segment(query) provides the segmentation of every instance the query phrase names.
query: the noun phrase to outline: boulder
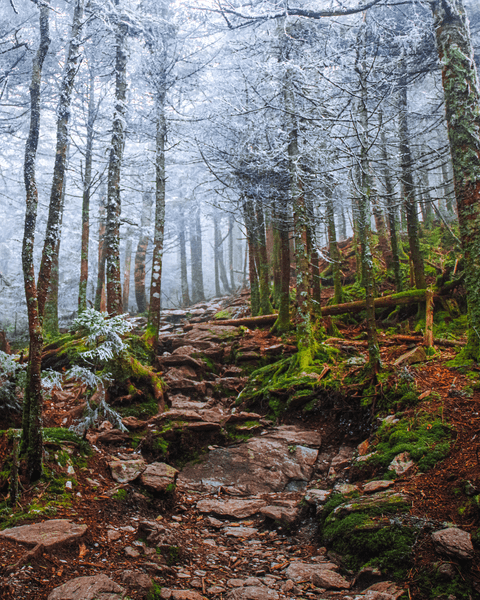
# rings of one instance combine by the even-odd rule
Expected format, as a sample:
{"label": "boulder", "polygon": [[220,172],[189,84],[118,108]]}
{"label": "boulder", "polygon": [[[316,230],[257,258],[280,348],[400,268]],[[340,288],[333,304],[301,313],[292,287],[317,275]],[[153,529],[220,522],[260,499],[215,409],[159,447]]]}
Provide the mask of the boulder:
{"label": "boulder", "polygon": [[137,459],[135,460],[128,460],[112,461],[108,462],[113,479],[119,483],[127,483],[135,480],[146,468],[146,462],[142,459]]}
{"label": "boulder", "polygon": [[287,441],[276,439],[268,434],[252,438],[247,442],[234,446],[213,449],[202,464],[186,465],[179,477],[179,484],[185,489],[194,489],[202,491],[214,491],[220,487],[237,490],[246,495],[269,492],[294,491],[304,489],[311,477],[319,450],[297,445],[293,453]]}
{"label": "boulder", "polygon": [[178,473],[178,471],[173,467],[164,463],[155,462],[147,466],[140,477],[140,481],[146,488],[155,492],[165,492],[168,486],[175,483]]}
{"label": "boulder", "polygon": [[294,507],[272,506],[267,506],[260,510],[261,514],[266,517],[282,523],[293,524],[298,518],[301,512],[301,508],[296,506]]}
{"label": "boulder", "polygon": [[145,573],[140,571],[126,570],[122,572],[122,583],[128,586],[136,589],[141,590],[149,591],[152,587],[152,579]]}
{"label": "boulder", "polygon": [[235,499],[226,501],[216,500],[210,500],[206,499],[197,503],[197,509],[202,513],[208,513],[215,514],[219,516],[223,516],[241,519],[249,517],[260,512],[260,510],[266,506],[266,501],[259,499],[253,499],[249,500],[239,499]]}
{"label": "boulder", "polygon": [[354,448],[347,446],[342,446],[339,450],[338,454],[332,459],[328,473],[328,478],[335,479],[341,476],[343,471],[350,466],[353,456],[354,452]]}
{"label": "boulder", "polygon": [[88,528],[87,525],[78,525],[67,520],[63,519],[52,519],[44,522],[25,525],[4,530],[0,532],[0,539],[5,538],[17,543],[34,547],[40,544],[49,549],[63,545],[79,539],[84,535]]}
{"label": "boulder", "polygon": [[371,481],[364,485],[363,489],[364,493],[375,493],[379,491],[385,490],[394,485],[394,481],[390,480],[378,480],[376,481]]}
{"label": "boulder", "polygon": [[54,589],[49,595],[47,600],[119,600],[125,597],[125,590],[111,579],[104,574],[97,574],[99,575],[81,577],[71,580],[64,584]]}
{"label": "boulder", "polygon": [[243,526],[238,527],[225,527],[223,530],[224,534],[229,537],[248,538],[253,537],[258,534],[258,530],[255,528]]}
{"label": "boulder", "polygon": [[309,489],[303,498],[308,504],[312,505],[317,506],[325,504],[332,492],[331,490]]}
{"label": "boulder", "polygon": [[364,591],[364,600],[396,600],[400,598],[406,591],[398,587],[395,583],[388,581],[381,581],[383,582],[376,583],[372,585]]}
{"label": "boulder", "polygon": [[174,589],[166,588],[162,588],[161,592],[161,596],[162,600],[204,600],[200,593],[193,590]]}
{"label": "boulder", "polygon": [[431,535],[435,548],[439,553],[462,560],[471,560],[474,555],[474,551],[471,539],[471,535],[465,531],[455,527],[449,528],[434,532]]}
{"label": "boulder", "polygon": [[402,355],[394,362],[394,367],[406,366],[417,363],[425,361],[427,357],[425,350],[422,346],[418,346]]}
{"label": "boulder", "polygon": [[285,572],[286,577],[294,582],[308,581],[319,587],[327,589],[346,589],[350,588],[350,583],[337,572],[338,566],[331,562],[319,562],[321,561],[310,564],[299,562],[292,562]]}
{"label": "boulder", "polygon": [[414,466],[414,462],[410,458],[409,452],[403,452],[394,457],[388,468],[389,470],[393,470],[397,475],[401,475],[405,473]]}
{"label": "boulder", "polygon": [[320,448],[322,441],[321,435],[317,431],[300,429],[296,426],[290,425],[284,425],[275,428],[269,435],[269,439],[275,439],[284,441],[291,446],[297,445],[300,446],[305,446],[313,448]]}
{"label": "boulder", "polygon": [[279,593],[263,585],[261,586],[245,586],[234,589],[227,594],[227,600],[279,600]]}
{"label": "boulder", "polygon": [[223,423],[223,425],[231,425],[236,424],[243,423],[247,421],[258,421],[261,417],[261,415],[256,413],[242,412],[234,413],[228,416]]}

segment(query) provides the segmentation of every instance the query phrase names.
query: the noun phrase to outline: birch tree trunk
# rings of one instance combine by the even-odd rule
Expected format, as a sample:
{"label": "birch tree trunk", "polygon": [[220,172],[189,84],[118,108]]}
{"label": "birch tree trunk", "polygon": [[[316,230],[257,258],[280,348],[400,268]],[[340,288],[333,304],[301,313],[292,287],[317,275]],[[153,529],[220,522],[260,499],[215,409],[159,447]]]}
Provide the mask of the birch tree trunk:
{"label": "birch tree trunk", "polygon": [[81,260],[79,290],[78,309],[79,314],[87,308],[88,261],[89,245],[90,215],[90,203],[92,179],[93,145],[94,136],[95,108],[95,71],[91,66],[89,74],[89,95],[87,125],[87,137],[85,153],[85,171],[83,181],[82,216]]}
{"label": "birch tree trunk", "polygon": [[469,333],[465,355],[479,362],[480,357],[480,92],[478,76],[474,59],[469,26],[462,0],[432,0],[430,4],[433,13],[437,44],[442,71],[442,77],[445,99],[446,116],[452,160],[456,200],[465,265],[465,278],[469,315]]}
{"label": "birch tree trunk", "polygon": [[[107,311],[111,314],[120,314],[122,310],[122,303],[119,247],[120,241],[120,229],[121,197],[120,190],[121,170],[125,139],[126,96],[127,86],[126,74],[127,58],[126,42],[127,38],[127,24],[121,20],[121,16],[117,15],[118,21],[116,25],[115,92],[115,108],[112,126],[113,131],[110,150],[108,171],[107,213],[105,242],[106,246],[107,304]],[[115,0],[115,6],[119,6],[121,0]]]}
{"label": "birch tree trunk", "polygon": [[61,220],[63,212],[63,203],[64,197],[63,190],[67,159],[67,152],[69,141],[69,125],[71,98],[80,55],[84,0],[76,0],[74,9],[71,33],[60,92],[60,97],[57,110],[57,128],[55,161],[50,199],[48,220],[38,280],[38,302],[40,319],[43,317],[52,266],[55,259],[55,253],[61,233]]}
{"label": "birch tree trunk", "polygon": [[43,344],[43,334],[39,314],[33,255],[38,202],[38,191],[36,181],[35,167],[40,129],[40,104],[41,82],[43,64],[49,48],[49,4],[45,2],[39,6],[40,16],[40,43],[32,64],[32,77],[30,87],[30,128],[26,144],[24,164],[24,179],[26,194],[26,207],[24,233],[22,248],[22,263],[29,328],[29,359],[27,379],[23,408],[21,453],[27,453],[27,474],[30,480],[36,480],[41,476],[43,446],[41,425],[43,401],[41,383],[41,355]]}

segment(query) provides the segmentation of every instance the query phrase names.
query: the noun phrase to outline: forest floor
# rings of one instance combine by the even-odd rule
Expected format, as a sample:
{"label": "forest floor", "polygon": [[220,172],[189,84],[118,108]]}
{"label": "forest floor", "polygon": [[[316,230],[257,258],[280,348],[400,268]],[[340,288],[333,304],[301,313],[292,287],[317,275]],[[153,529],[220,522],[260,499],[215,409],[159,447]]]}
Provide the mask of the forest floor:
{"label": "forest floor", "polygon": [[[242,330],[241,336],[209,337],[210,349],[222,349],[223,359],[216,358],[210,374],[183,376],[207,387],[207,396],[201,397],[171,370],[158,367],[158,372],[171,376],[167,397],[172,411],[177,411],[176,436],[170,438],[168,453],[156,453],[148,445],[141,448],[147,462],[163,459],[181,471],[174,492],[156,494],[135,480],[120,483],[112,478],[111,463],[139,459],[137,430],[153,429],[155,418],[145,421],[129,419],[130,433],[116,435],[107,423],[88,434],[90,452],[84,457],[76,441],[46,439],[50,476],[33,487],[24,484],[17,508],[1,511],[2,529],[54,519],[65,519],[88,528],[81,538],[71,543],[28,553],[29,548],[3,537],[0,546],[0,597],[33,600],[88,597],[51,594],[54,589],[77,577],[105,574],[125,590],[110,590],[112,599],[120,596],[192,600],[227,597],[233,600],[277,600],[281,598],[372,598],[445,598],[480,598],[480,565],[477,539],[480,523],[478,496],[480,489],[480,392],[475,384],[480,378],[479,368],[460,369],[446,365],[456,356],[457,349],[437,347],[435,355],[407,368],[417,400],[413,406],[389,406],[383,412],[414,423],[424,418],[450,426],[454,438],[445,457],[423,473],[416,464],[387,484],[408,499],[408,516],[423,522],[412,548],[413,558],[402,580],[391,583],[395,565],[355,573],[338,552],[324,548],[318,508],[305,499],[311,489],[344,494],[347,499],[352,490],[341,486],[351,484],[363,500],[366,481],[385,481],[379,468],[359,469],[357,445],[375,447],[376,420],[366,428],[329,410],[291,410],[279,415],[276,423],[266,421],[270,406],[257,404],[233,434],[225,425],[238,411],[234,401],[258,361],[272,352],[288,357],[294,351],[290,339],[277,338],[264,329]],[[250,485],[240,464],[239,481],[248,481],[243,491],[228,483],[209,488],[200,469],[218,468],[213,459],[221,452],[266,440],[281,440],[289,454],[296,454],[296,436],[308,438],[308,431],[321,436],[320,448],[312,443],[317,462],[309,470],[299,461],[292,467],[306,474],[301,486]],[[44,427],[49,428],[67,427],[78,420],[83,399],[78,387],[70,386],[44,402]],[[429,533],[443,528],[450,523],[471,534],[476,545],[473,560],[439,553]],[[165,340],[177,347],[199,343],[191,333],[221,330],[221,323],[202,329],[199,317],[193,324],[186,318],[165,334]],[[413,344],[382,345],[382,364],[393,373],[393,362],[408,351]],[[199,503],[206,500],[222,504],[231,500],[243,501],[221,515],[217,506],[205,511]],[[361,337],[363,325],[337,325],[346,341]],[[0,439],[0,465],[5,464],[11,452],[11,442],[6,432]],[[231,303],[239,315],[245,314],[246,295],[223,301],[223,310]],[[312,565],[333,575],[326,582],[307,571]],[[259,500],[263,510],[241,511],[240,504]],[[438,566],[449,564],[454,570],[439,575]],[[355,348],[356,357],[366,358],[366,348]],[[195,434],[191,418],[202,433]],[[377,409],[372,405],[365,410],[372,413]],[[352,402],[357,392],[349,394]]]}

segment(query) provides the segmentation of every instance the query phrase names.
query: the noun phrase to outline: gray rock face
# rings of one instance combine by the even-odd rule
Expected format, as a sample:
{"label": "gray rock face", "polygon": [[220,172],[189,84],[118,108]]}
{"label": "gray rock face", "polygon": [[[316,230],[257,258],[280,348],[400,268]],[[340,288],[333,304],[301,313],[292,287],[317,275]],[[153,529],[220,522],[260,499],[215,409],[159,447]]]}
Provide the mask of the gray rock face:
{"label": "gray rock face", "polygon": [[113,479],[120,483],[127,483],[135,480],[146,468],[146,463],[142,458],[137,460],[111,461],[108,464],[110,468]]}
{"label": "gray rock face", "polygon": [[[188,465],[179,476],[179,485],[187,489],[195,489],[203,491],[213,491],[221,486],[234,489],[236,493],[251,494],[266,492],[294,491],[304,488],[311,477],[319,450],[297,445],[293,447],[283,439],[276,439],[277,431],[273,435],[269,434],[252,438],[248,442],[228,448],[218,448],[210,452],[205,462],[197,465]],[[298,436],[301,436],[301,430],[297,430]]]}
{"label": "gray rock face", "polygon": [[165,492],[168,486],[175,483],[177,477],[178,471],[169,465],[156,462],[149,465],[142,473],[140,479],[141,482],[146,488],[156,492]]}
{"label": "gray rock face", "polygon": [[87,529],[87,525],[78,525],[67,520],[63,519],[53,519],[44,522],[7,529],[0,533],[0,539],[5,538],[20,544],[28,546],[35,546],[40,543],[47,548],[51,548],[65,544],[78,539],[83,536]]}
{"label": "gray rock face", "polygon": [[453,527],[431,533],[431,536],[437,551],[442,554],[463,560],[471,560],[475,556],[470,534],[463,530]]}
{"label": "gray rock face", "polygon": [[81,577],[74,579],[54,589],[48,597],[48,600],[119,600],[125,597],[125,590],[104,574],[98,574],[100,575]]}

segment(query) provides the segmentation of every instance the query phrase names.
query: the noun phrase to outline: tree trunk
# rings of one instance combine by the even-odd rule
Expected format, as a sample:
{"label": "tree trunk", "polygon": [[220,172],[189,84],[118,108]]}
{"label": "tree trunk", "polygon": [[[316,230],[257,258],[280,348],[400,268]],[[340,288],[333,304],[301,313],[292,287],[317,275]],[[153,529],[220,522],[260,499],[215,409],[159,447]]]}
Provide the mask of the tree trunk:
{"label": "tree trunk", "polygon": [[[61,241],[61,236],[59,235],[54,249],[54,253],[52,262],[50,279],[48,288],[46,301],[44,310],[43,327],[45,334],[50,337],[54,337],[59,335],[59,325],[58,321],[59,317],[58,308],[59,284],[59,256]],[[66,185],[67,179],[64,175],[63,183],[62,198],[59,219],[59,230],[61,230],[63,222],[63,212],[65,200]],[[67,150],[67,162],[68,160],[68,148]]]}
{"label": "tree trunk", "polygon": [[81,33],[83,22],[83,12],[84,0],[76,0],[74,10],[72,26],[66,60],[60,92],[60,97],[57,110],[57,122],[56,151],[52,185],[50,199],[47,226],[38,279],[38,297],[39,317],[43,317],[52,266],[55,256],[55,252],[61,233],[60,223],[63,211],[63,189],[67,158],[67,150],[69,142],[69,133],[68,129],[70,113],[70,107],[74,81],[78,69],[76,65],[79,61],[81,44]]}
{"label": "tree trunk", "polygon": [[30,128],[26,144],[24,166],[24,179],[26,194],[26,207],[24,233],[22,249],[22,261],[29,328],[29,363],[23,408],[22,427],[22,453],[27,453],[27,473],[30,480],[37,480],[42,475],[42,458],[43,448],[41,424],[43,401],[41,383],[41,356],[43,344],[43,337],[38,305],[37,289],[35,279],[33,254],[38,201],[38,191],[36,182],[35,167],[40,128],[40,99],[42,68],[50,44],[49,31],[49,6],[47,2],[40,5],[40,43],[32,64],[32,77],[30,87]]}
{"label": "tree trunk", "polygon": [[359,77],[360,95],[358,104],[359,116],[359,138],[361,146],[359,159],[360,173],[360,191],[358,203],[358,228],[361,251],[363,282],[365,290],[366,316],[366,325],[368,340],[369,369],[374,376],[381,369],[380,354],[377,336],[375,317],[374,292],[373,263],[371,249],[370,214],[370,207],[371,185],[369,171],[369,144],[368,131],[369,127],[367,101],[368,97],[367,78],[368,71],[366,61],[366,43],[367,27],[365,14],[358,36],[357,55],[355,67]]}
{"label": "tree trunk", "polygon": [[105,237],[106,225],[105,221],[106,207],[106,200],[104,187],[102,183],[100,192],[99,209],[99,222],[98,245],[98,258],[97,283],[94,306],[95,310],[103,312],[106,311],[105,276],[105,264],[106,260],[105,241]]}
{"label": "tree trunk", "polygon": [[257,245],[257,269],[259,280],[260,304],[260,314],[271,314],[273,310],[269,297],[270,293],[269,276],[269,270],[267,250],[267,241],[266,237],[264,211],[261,201],[257,200],[255,204],[256,229]]}
{"label": "tree trunk", "polygon": [[217,216],[216,209],[214,209],[213,219],[214,229],[214,274],[215,292],[215,296],[218,297],[221,295],[220,281],[219,276],[219,253],[220,239],[220,235]]}
{"label": "tree trunk", "polygon": [[147,342],[155,349],[157,345],[160,326],[161,304],[161,285],[163,250],[164,239],[166,178],[165,173],[165,148],[167,132],[165,113],[165,90],[162,84],[164,78],[160,79],[160,85],[156,95],[156,142],[155,165],[156,182],[155,193],[155,215],[151,286],[150,287],[150,298],[147,330],[146,335]]}
{"label": "tree trunk", "polygon": [[192,300],[193,304],[204,301],[205,299],[203,277],[202,252],[202,236],[200,214],[200,208],[197,203],[194,209],[194,213],[190,222],[190,247],[191,271],[192,293]]}
{"label": "tree trunk", "polygon": [[256,221],[254,213],[253,202],[250,198],[246,198],[243,203],[244,218],[247,235],[249,268],[249,275],[251,295],[251,313],[253,317],[259,315],[260,309],[260,303],[259,284],[257,270],[256,266],[257,262],[256,257],[256,245],[257,241],[256,236]]}
{"label": "tree trunk", "polygon": [[469,29],[462,0],[432,0],[431,4],[434,20],[437,44],[442,72],[442,78],[445,97],[445,106],[453,169],[455,192],[465,265],[465,283],[469,313],[469,332],[466,354],[478,362],[480,358],[480,271],[479,258],[480,236],[480,152],[478,140],[480,139],[480,90]]}
{"label": "tree trunk", "polygon": [[417,211],[417,204],[415,198],[415,190],[412,171],[413,163],[409,142],[409,133],[407,117],[408,104],[407,103],[407,85],[406,78],[403,74],[400,81],[399,94],[399,133],[400,157],[402,176],[403,199],[406,216],[407,231],[410,249],[410,255],[412,263],[415,286],[418,289],[426,289],[426,284],[424,270],[423,257],[420,249],[418,216]]}
{"label": "tree trunk", "polygon": [[235,226],[234,219],[232,213],[229,216],[229,226],[228,241],[229,239],[228,248],[229,264],[230,286],[232,293],[235,289],[234,263],[234,249],[233,251],[234,243],[234,234]]}
{"label": "tree trunk", "polygon": [[333,300],[336,305],[342,302],[342,285],[341,280],[340,257],[336,235],[336,231],[334,215],[334,208],[332,191],[329,187],[325,189],[326,201],[326,214],[329,248],[330,259],[332,262],[332,268],[334,287],[334,295]]}
{"label": "tree trunk", "polygon": [[147,300],[145,288],[145,269],[146,255],[149,241],[148,230],[148,225],[150,221],[151,209],[153,199],[150,192],[144,192],[142,200],[142,210],[141,214],[139,238],[135,256],[134,278],[135,284],[135,294],[138,312],[144,314],[147,310]]}
{"label": "tree trunk", "polygon": [[[128,27],[125,21],[119,18],[116,27],[115,35],[116,40],[115,77],[116,81],[115,96],[115,108],[112,126],[112,134],[108,170],[108,185],[106,231],[105,237],[106,249],[107,303],[107,311],[113,315],[120,314],[122,309],[122,303],[119,246],[120,242],[120,223],[121,205],[120,182],[125,136],[126,98],[127,84],[126,75],[127,55],[126,44]],[[115,6],[119,6],[119,0],[115,0]]]}
{"label": "tree trunk", "polygon": [[399,238],[397,224],[397,212],[394,187],[390,174],[388,163],[387,147],[385,135],[385,131],[382,127],[381,138],[381,150],[382,160],[384,164],[383,171],[385,191],[385,203],[387,211],[387,218],[390,237],[390,243],[392,250],[392,262],[395,284],[395,288],[397,292],[403,291],[403,285],[400,266]]}
{"label": "tree trunk", "polygon": [[290,292],[289,288],[290,280],[290,267],[289,220],[288,199],[283,197],[277,201],[277,213],[278,217],[276,227],[278,233],[279,253],[279,264],[280,286],[278,300],[278,317],[275,322],[272,332],[279,334],[283,333],[289,330],[291,325],[290,320]]}
{"label": "tree trunk", "polygon": [[127,238],[125,251],[124,270],[124,280],[122,302],[122,307],[124,314],[129,312],[130,283],[131,275],[132,241],[132,231],[130,228],[126,233]]}
{"label": "tree trunk", "polygon": [[87,125],[87,137],[85,155],[85,171],[83,181],[82,222],[81,255],[80,281],[79,286],[78,313],[82,313],[87,307],[88,262],[90,218],[89,220],[92,177],[93,147],[94,133],[94,126],[96,113],[95,108],[95,71],[90,67],[89,94]]}
{"label": "tree trunk", "polygon": [[179,213],[177,219],[177,231],[179,247],[180,271],[181,292],[182,298],[182,307],[187,307],[191,304],[189,295],[187,267],[187,259],[185,235],[185,220],[183,214],[183,207],[179,207]]}

